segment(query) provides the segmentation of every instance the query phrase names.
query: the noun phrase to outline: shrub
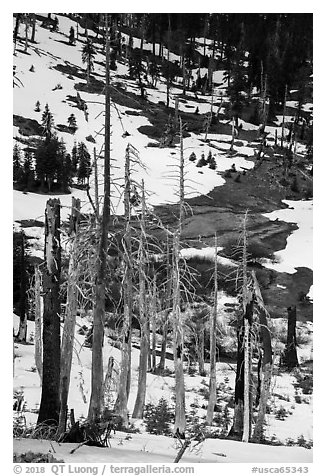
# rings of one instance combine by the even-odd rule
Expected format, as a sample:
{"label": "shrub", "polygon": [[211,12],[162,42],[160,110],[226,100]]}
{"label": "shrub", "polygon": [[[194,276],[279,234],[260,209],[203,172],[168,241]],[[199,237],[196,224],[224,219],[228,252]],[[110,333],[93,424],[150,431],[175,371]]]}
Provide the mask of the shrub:
{"label": "shrub", "polygon": [[299,371],[301,370],[297,370],[295,373],[295,377],[297,381],[298,382],[293,385],[297,389],[301,388],[303,394],[307,395],[311,395],[313,392],[313,378],[312,374],[304,374]]}
{"label": "shrub", "polygon": [[174,415],[172,408],[169,406],[167,401],[162,397],[156,406],[154,404],[150,403],[145,406],[144,415],[144,421],[146,426],[146,430],[150,433],[158,435],[165,435],[167,436],[171,434],[171,430],[170,425],[172,423]]}
{"label": "shrub", "polygon": [[289,414],[289,413],[282,405],[275,413],[275,415],[276,419],[284,421]]}
{"label": "shrub", "polygon": [[311,449],[313,446],[313,440],[306,440],[304,436],[302,435],[301,435],[295,440],[289,437],[286,441],[286,446],[296,446],[303,447],[309,449]]}
{"label": "shrub", "polygon": [[14,453],[13,460],[14,463],[45,463],[64,462],[64,460],[59,460],[55,458],[54,457],[51,453],[34,453],[30,450],[29,452],[21,454],[17,455],[19,454]]}

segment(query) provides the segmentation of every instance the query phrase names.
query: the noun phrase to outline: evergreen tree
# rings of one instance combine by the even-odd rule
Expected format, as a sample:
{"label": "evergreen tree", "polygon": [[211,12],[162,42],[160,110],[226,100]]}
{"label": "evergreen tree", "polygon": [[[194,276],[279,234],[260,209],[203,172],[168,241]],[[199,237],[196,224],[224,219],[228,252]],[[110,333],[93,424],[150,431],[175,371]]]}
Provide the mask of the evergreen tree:
{"label": "evergreen tree", "polygon": [[40,103],[38,99],[37,102],[36,102],[34,111],[36,112],[40,112]]}
{"label": "evergreen tree", "polygon": [[30,190],[34,182],[34,171],[32,161],[32,155],[30,151],[25,151],[25,156],[23,166],[22,180],[24,185],[25,189]]}
{"label": "evergreen tree", "polygon": [[41,181],[41,186],[43,190],[46,183],[47,185],[48,191],[51,191],[53,183],[57,173],[58,159],[58,154],[59,142],[56,136],[52,136],[52,137],[48,139],[46,138],[37,149],[35,155],[35,159],[36,165],[35,169],[37,178]]}
{"label": "evergreen tree", "polygon": [[13,148],[13,179],[14,183],[16,183],[20,182],[21,178],[22,171],[21,162],[21,152],[20,148],[17,143],[16,143]]}
{"label": "evergreen tree", "polygon": [[77,174],[78,166],[78,156],[77,145],[75,141],[73,148],[72,149],[71,156],[72,174],[75,175]]}
{"label": "evergreen tree", "polygon": [[82,50],[82,63],[86,63],[87,81],[88,86],[90,83],[90,75],[94,68],[94,63],[95,55],[96,51],[92,41],[90,38],[87,38],[86,42]]}
{"label": "evergreen tree", "polygon": [[147,76],[148,74],[151,78],[151,85],[152,87],[156,87],[157,81],[159,77],[160,69],[158,63],[157,65],[156,57],[153,55],[151,55],[148,60],[147,63]]}
{"label": "evergreen tree", "polygon": [[44,134],[47,140],[49,141],[52,136],[52,130],[54,126],[54,122],[52,113],[51,113],[49,108],[48,103],[46,103],[44,111],[42,115],[42,123],[44,131]]}
{"label": "evergreen tree", "polygon": [[57,32],[59,29],[59,21],[57,16],[55,16],[55,17],[52,24],[52,31]]}
{"label": "evergreen tree", "polygon": [[77,124],[75,115],[72,113],[68,118],[68,120],[67,120],[69,128],[75,133],[77,129]]}
{"label": "evergreen tree", "polygon": [[87,181],[91,173],[91,157],[87,149],[86,145],[82,142],[81,141],[78,145],[77,153],[78,155],[78,164],[79,162],[78,170],[77,174],[78,182],[84,185],[87,178]]}
{"label": "evergreen tree", "polygon": [[137,79],[141,94],[141,97],[144,98],[146,90],[145,89],[144,80],[145,68],[142,61],[142,54],[141,50],[137,49],[131,51],[129,59],[129,74],[132,79]]}
{"label": "evergreen tree", "polygon": [[69,44],[71,45],[75,45],[76,40],[75,37],[75,31],[73,27],[71,26],[69,34]]}
{"label": "evergreen tree", "polygon": [[56,176],[57,184],[61,190],[65,192],[69,191],[69,187],[71,183],[72,172],[71,159],[69,154],[67,154],[66,146],[62,138],[58,143],[57,156],[57,165]]}

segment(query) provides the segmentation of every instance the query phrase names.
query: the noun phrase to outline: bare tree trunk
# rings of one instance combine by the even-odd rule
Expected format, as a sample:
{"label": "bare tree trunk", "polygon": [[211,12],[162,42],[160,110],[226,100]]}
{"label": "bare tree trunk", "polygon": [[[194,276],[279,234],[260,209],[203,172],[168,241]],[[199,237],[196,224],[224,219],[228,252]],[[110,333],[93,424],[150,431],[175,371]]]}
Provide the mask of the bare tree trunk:
{"label": "bare tree trunk", "polygon": [[235,133],[235,121],[233,116],[232,119],[232,136],[231,140],[230,151],[234,151],[234,147]]}
{"label": "bare tree trunk", "polygon": [[78,251],[78,240],[77,236],[78,230],[78,224],[80,212],[80,200],[72,197],[72,202],[69,233],[72,240],[70,252],[67,293],[66,312],[62,338],[61,361],[60,392],[60,414],[58,432],[59,438],[66,430],[66,425],[67,407],[69,390],[73,351],[74,338],[77,312],[77,293],[78,271],[78,261],[77,257]]}
{"label": "bare tree trunk", "polygon": [[128,411],[127,407],[130,388],[131,356],[131,327],[132,305],[132,301],[131,250],[130,206],[130,195],[131,191],[130,174],[130,146],[129,143],[126,150],[125,163],[125,189],[124,193],[125,219],[125,231],[123,240],[124,252],[123,257],[124,267],[123,290],[124,313],[122,335],[121,360],[119,384],[117,398],[115,404],[115,412],[121,416],[125,425],[128,425]]}
{"label": "bare tree trunk", "polygon": [[142,182],[142,209],[141,220],[140,247],[139,270],[139,317],[141,329],[140,348],[139,367],[138,386],[137,395],[133,412],[133,418],[142,418],[145,403],[146,391],[147,367],[148,349],[149,345],[148,324],[146,314],[146,285],[145,252],[146,229],[145,224],[145,199],[144,182]]}
{"label": "bare tree trunk", "polygon": [[104,381],[103,388],[103,408],[108,408],[109,404],[109,400],[110,386],[112,380],[112,376],[114,363],[114,358],[110,355],[108,362],[108,367]]}
{"label": "bare tree trunk", "polygon": [[244,406],[243,429],[242,442],[248,442],[250,437],[251,414],[250,409],[250,377],[251,355],[251,349],[250,328],[251,322],[249,321],[250,317],[247,311],[247,307],[250,301],[247,272],[247,235],[246,228],[247,212],[244,219],[243,244],[243,258],[242,262],[243,274],[243,286],[242,295],[244,315]]}
{"label": "bare tree trunk", "polygon": [[43,346],[42,341],[42,324],[41,293],[41,274],[38,266],[35,266],[35,285],[34,289],[35,307],[35,364],[42,384],[42,369],[43,371],[42,362],[42,350]]}
{"label": "bare tree trunk", "polygon": [[104,162],[104,197],[103,208],[100,226],[101,231],[95,282],[95,302],[93,316],[93,322],[92,369],[91,394],[88,416],[89,420],[94,421],[100,418],[102,409],[103,399],[103,350],[102,350],[104,331],[105,309],[105,291],[108,239],[108,233],[110,217],[110,43],[108,31],[108,14],[105,15],[106,25],[106,78],[105,101],[105,139]]}
{"label": "bare tree trunk", "polygon": [[31,40],[30,38],[31,43],[35,43],[36,24],[36,17],[35,13],[32,13],[31,16],[32,23],[32,27]]}
{"label": "bare tree trunk", "polygon": [[49,199],[46,204],[45,217],[45,244],[44,255],[45,261],[43,275],[44,308],[43,317],[43,361],[42,384],[42,391],[40,407],[37,424],[40,424],[45,422],[57,426],[59,421],[60,401],[59,391],[60,385],[60,305],[59,296],[60,284],[61,262],[60,225],[60,201],[57,199]]}
{"label": "bare tree trunk", "polygon": [[20,295],[19,312],[20,316],[19,329],[17,339],[18,341],[26,343],[27,335],[27,301],[26,294],[27,290],[26,273],[26,264],[25,241],[25,236],[23,230],[21,233],[21,268],[20,291]]}
{"label": "bare tree trunk", "polygon": [[297,346],[296,337],[296,306],[291,306],[287,309],[288,315],[288,324],[287,339],[287,343],[285,348],[283,361],[285,366],[289,369],[293,369],[295,367],[299,366],[296,347]]}
{"label": "bare tree trunk", "polygon": [[186,421],[185,414],[185,388],[184,383],[183,360],[184,345],[183,338],[183,332],[181,320],[180,295],[180,280],[179,265],[180,243],[180,237],[184,219],[184,167],[183,144],[183,138],[182,121],[180,117],[180,179],[179,192],[180,196],[179,221],[179,226],[177,231],[174,235],[173,248],[172,285],[173,295],[173,306],[172,310],[173,318],[173,347],[175,370],[175,417],[174,434],[184,438]]}
{"label": "bare tree trunk", "polygon": [[207,408],[207,412],[206,421],[208,425],[212,425],[213,418],[214,414],[214,410],[216,402],[216,392],[217,388],[216,379],[216,331],[217,309],[218,278],[217,269],[217,237],[215,233],[215,244],[214,277],[214,305],[211,313],[210,332],[210,370],[209,393],[209,399]]}
{"label": "bare tree trunk", "polygon": [[94,156],[94,180],[95,184],[94,188],[95,196],[95,206],[97,214],[97,216],[98,218],[100,213],[99,208],[99,196],[98,177],[97,157],[96,150],[96,149],[94,146],[94,152],[93,150]]}
{"label": "bare tree trunk", "polygon": [[283,110],[282,128],[281,143],[281,148],[283,149],[284,138],[284,134],[285,118],[286,107],[286,103],[288,92],[288,87],[289,86],[285,85],[284,99]]}
{"label": "bare tree trunk", "polygon": [[203,321],[199,330],[198,328],[198,355],[199,373],[202,377],[203,376],[205,375],[204,358],[204,342],[205,332],[204,327],[204,323]]}
{"label": "bare tree trunk", "polygon": [[28,39],[29,23],[28,14],[25,14],[25,43],[24,52],[27,52],[28,48]]}

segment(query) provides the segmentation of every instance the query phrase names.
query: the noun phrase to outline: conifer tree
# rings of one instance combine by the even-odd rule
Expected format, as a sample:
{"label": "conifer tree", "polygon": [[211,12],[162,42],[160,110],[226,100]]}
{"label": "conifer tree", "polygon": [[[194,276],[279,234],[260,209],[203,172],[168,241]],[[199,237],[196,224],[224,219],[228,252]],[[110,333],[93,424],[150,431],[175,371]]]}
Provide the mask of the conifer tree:
{"label": "conifer tree", "polygon": [[67,122],[70,129],[75,133],[77,129],[77,123],[75,115],[72,113],[68,118]]}
{"label": "conifer tree", "polygon": [[86,180],[88,179],[91,173],[91,157],[87,149],[86,145],[82,142],[81,141],[78,145],[77,151],[78,157],[78,173],[77,171],[78,182],[84,185]]}
{"label": "conifer tree", "polygon": [[88,87],[90,84],[90,75],[94,68],[94,63],[95,55],[96,51],[92,41],[90,38],[87,38],[86,42],[82,50],[82,62],[87,64],[86,65],[87,81]]}
{"label": "conifer tree", "polygon": [[36,112],[40,112],[40,103],[38,99],[35,104],[35,108],[34,111]]}
{"label": "conifer tree", "polygon": [[71,45],[75,45],[76,40],[75,37],[75,31],[73,27],[71,26],[69,33],[69,44]]}
{"label": "conifer tree", "polygon": [[24,163],[23,164],[22,179],[24,186],[27,190],[30,190],[33,184],[34,180],[34,171],[32,161],[32,156],[31,152],[27,151],[25,151]]}
{"label": "conifer tree", "polygon": [[141,97],[144,98],[145,96],[145,89],[144,80],[145,68],[142,62],[142,53],[140,50],[136,49],[131,51],[129,59],[129,74],[132,79],[137,79],[139,88],[140,88]]}
{"label": "conifer tree", "polygon": [[77,145],[75,141],[72,149],[71,156],[71,162],[73,176],[77,174],[78,166],[78,154]]}
{"label": "conifer tree", "polygon": [[49,108],[48,103],[46,103],[45,108],[42,115],[42,123],[46,140],[50,140],[50,139],[52,135],[52,130],[54,126],[54,122],[52,113],[51,113]]}
{"label": "conifer tree", "polygon": [[19,182],[21,178],[22,169],[21,164],[21,151],[17,143],[14,145],[13,152],[13,181],[15,182]]}

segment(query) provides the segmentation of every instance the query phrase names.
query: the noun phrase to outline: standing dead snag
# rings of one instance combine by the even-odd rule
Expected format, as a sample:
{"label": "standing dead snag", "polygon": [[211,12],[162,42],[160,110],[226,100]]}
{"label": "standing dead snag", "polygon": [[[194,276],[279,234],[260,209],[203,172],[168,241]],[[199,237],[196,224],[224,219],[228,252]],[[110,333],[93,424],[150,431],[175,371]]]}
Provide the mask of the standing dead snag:
{"label": "standing dead snag", "polygon": [[21,238],[20,249],[21,267],[20,292],[19,313],[20,317],[19,328],[17,339],[20,342],[26,342],[27,334],[27,288],[26,265],[25,237],[23,230],[20,234]]}
{"label": "standing dead snag", "polygon": [[216,387],[217,389],[216,380],[216,331],[217,309],[217,295],[218,291],[217,270],[217,238],[215,234],[215,251],[214,274],[214,303],[213,308],[211,312],[210,333],[210,369],[209,392],[209,399],[207,409],[206,421],[208,425],[211,425],[213,420],[215,404],[216,404]]}
{"label": "standing dead snag", "polygon": [[78,224],[80,213],[80,200],[72,197],[72,203],[70,220],[69,233],[72,240],[70,252],[67,293],[66,312],[62,338],[61,363],[60,390],[60,414],[58,432],[58,437],[66,431],[66,413],[68,398],[72,360],[74,338],[77,310],[77,293],[78,271],[78,261],[77,257],[78,249]]}
{"label": "standing dead snag", "polygon": [[119,384],[117,397],[114,409],[117,414],[121,416],[124,425],[128,425],[128,410],[127,406],[130,388],[131,370],[131,331],[132,309],[132,279],[131,234],[130,217],[131,211],[130,200],[131,190],[130,167],[130,144],[126,147],[125,166],[125,179],[124,202],[125,211],[124,215],[125,221],[125,230],[123,240],[123,266],[124,270],[123,283],[123,299],[124,311],[122,333],[121,360]]}
{"label": "standing dead snag", "polygon": [[104,196],[102,214],[100,222],[100,239],[98,251],[98,257],[95,274],[95,302],[93,314],[93,326],[92,363],[91,395],[88,415],[88,419],[92,421],[98,420],[101,416],[103,400],[103,352],[102,348],[104,333],[105,307],[105,286],[107,271],[107,262],[108,234],[110,218],[110,113],[110,41],[108,29],[108,15],[105,13],[106,31],[106,77],[105,100],[105,133],[104,156]]}
{"label": "standing dead snag", "polygon": [[180,237],[184,219],[185,194],[184,189],[184,166],[182,121],[180,117],[180,142],[179,191],[179,221],[178,228],[174,234],[173,241],[172,272],[172,293],[173,291],[172,302],[173,330],[173,350],[175,370],[175,395],[176,399],[175,406],[175,417],[174,434],[184,438],[186,421],[185,414],[185,391],[183,365],[183,355],[184,351],[183,332],[181,318],[181,309],[180,304],[181,300],[180,291],[180,272],[179,268],[180,248]]}
{"label": "standing dead snag", "polygon": [[284,353],[283,362],[285,366],[289,369],[293,369],[295,367],[299,366],[296,347],[297,346],[296,337],[296,306],[291,306],[287,309],[288,315],[288,322],[287,341]]}
{"label": "standing dead snag", "polygon": [[253,285],[254,289],[255,301],[258,308],[259,318],[260,339],[262,343],[262,353],[260,369],[260,387],[257,393],[259,396],[259,405],[257,418],[253,434],[253,441],[260,442],[263,440],[263,436],[264,423],[268,399],[270,394],[270,389],[272,373],[272,350],[271,339],[268,320],[269,319],[269,315],[265,308],[264,303],[256,276],[254,271],[252,271]]}
{"label": "standing dead snag", "polygon": [[38,266],[35,265],[35,282],[34,289],[35,311],[35,364],[40,377],[40,381],[42,382],[42,370],[43,372],[42,363],[42,350],[43,346],[42,339],[42,322],[41,289],[41,274]]}
{"label": "standing dead snag", "polygon": [[145,403],[147,370],[147,364],[149,344],[148,321],[146,314],[146,280],[145,257],[145,242],[146,238],[145,217],[145,199],[144,184],[142,181],[142,201],[141,224],[139,247],[139,318],[141,334],[140,339],[140,348],[139,367],[138,386],[137,395],[132,416],[134,418],[142,418]]}
{"label": "standing dead snag", "polygon": [[47,421],[51,424],[58,425],[60,405],[59,389],[60,385],[60,311],[59,290],[60,284],[61,262],[60,223],[60,201],[57,199],[49,199],[46,204],[45,217],[45,238],[43,278],[44,309],[43,316],[43,361],[42,384],[42,391],[40,407],[37,424],[40,424]]}

